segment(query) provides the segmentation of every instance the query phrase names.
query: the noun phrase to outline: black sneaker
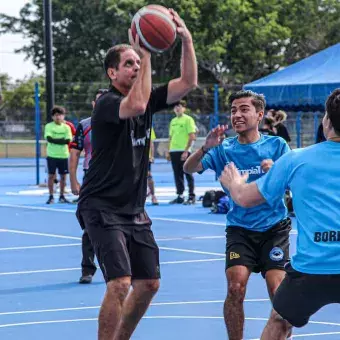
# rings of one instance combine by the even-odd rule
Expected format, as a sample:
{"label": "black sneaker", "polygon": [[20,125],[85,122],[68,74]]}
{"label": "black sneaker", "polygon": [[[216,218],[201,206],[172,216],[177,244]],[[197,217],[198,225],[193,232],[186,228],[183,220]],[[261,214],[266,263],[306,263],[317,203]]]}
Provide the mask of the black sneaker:
{"label": "black sneaker", "polygon": [[182,204],[184,203],[184,199],[183,196],[178,195],[177,198],[176,198],[173,200],[168,203],[170,204]]}
{"label": "black sneaker", "polygon": [[92,283],[92,277],[94,276],[90,275],[82,275],[80,279],[79,278],[79,283],[82,284],[88,284]]}
{"label": "black sneaker", "polygon": [[194,195],[193,197],[189,197],[184,203],[184,205],[191,205],[195,204],[196,201]]}
{"label": "black sneaker", "polygon": [[49,198],[46,203],[47,204],[53,204],[54,202],[54,197],[53,196],[49,196]]}
{"label": "black sneaker", "polygon": [[59,203],[71,203],[71,202],[67,200],[64,196],[60,196],[59,199]]}

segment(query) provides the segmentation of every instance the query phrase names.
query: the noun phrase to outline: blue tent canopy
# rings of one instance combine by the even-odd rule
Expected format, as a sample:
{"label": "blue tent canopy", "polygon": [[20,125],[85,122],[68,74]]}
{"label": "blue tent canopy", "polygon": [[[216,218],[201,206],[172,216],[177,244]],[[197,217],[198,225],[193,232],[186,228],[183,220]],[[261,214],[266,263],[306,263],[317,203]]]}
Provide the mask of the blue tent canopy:
{"label": "blue tent canopy", "polygon": [[318,110],[323,110],[325,102],[329,94],[335,89],[340,87],[340,42],[309,57],[289,66],[284,69],[257,80],[244,86],[244,89],[264,94],[266,98],[268,108],[280,108],[288,110],[301,110],[305,111]]}

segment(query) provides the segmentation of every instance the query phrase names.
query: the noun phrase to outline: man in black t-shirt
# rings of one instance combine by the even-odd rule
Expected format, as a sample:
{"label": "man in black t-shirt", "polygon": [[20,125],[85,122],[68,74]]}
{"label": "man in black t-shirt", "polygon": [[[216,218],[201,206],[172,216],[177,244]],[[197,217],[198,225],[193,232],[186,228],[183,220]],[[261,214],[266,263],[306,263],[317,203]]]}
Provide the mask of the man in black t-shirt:
{"label": "man in black t-shirt", "polygon": [[169,10],[182,40],[181,76],[158,88],[152,90],[151,75],[151,54],[140,46],[138,36],[134,42],[129,30],[130,45],[118,45],[110,48],[106,55],[104,63],[106,73],[112,83],[109,92],[102,95],[97,102],[92,117],[92,158],[81,188],[77,212],[78,219],[83,228],[88,232],[107,285],[107,290],[100,310],[98,339],[102,340],[111,339],[120,340],[129,339],[158,289],[160,276],[159,263],[159,250],[151,230],[151,221],[144,209],[146,198],[150,140],[153,113],[157,112],[178,101],[197,85],[197,64],[191,35],[184,23],[174,10]]}

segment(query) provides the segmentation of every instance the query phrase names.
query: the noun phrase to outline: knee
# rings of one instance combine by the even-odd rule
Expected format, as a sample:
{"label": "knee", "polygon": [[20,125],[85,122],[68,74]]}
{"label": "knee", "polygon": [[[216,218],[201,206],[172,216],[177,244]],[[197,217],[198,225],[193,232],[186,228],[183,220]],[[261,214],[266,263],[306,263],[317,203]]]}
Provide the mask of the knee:
{"label": "knee", "polygon": [[119,278],[109,281],[107,284],[107,294],[110,296],[114,296],[118,297],[119,300],[123,301],[127,295],[129,291],[131,284],[131,278],[129,277],[121,277],[123,278]]}
{"label": "knee", "polygon": [[242,282],[238,281],[231,281],[228,285],[228,298],[230,298],[239,302],[243,302],[245,296],[246,288],[246,284]]}
{"label": "knee", "polygon": [[145,280],[140,284],[140,288],[143,292],[147,293],[156,294],[159,289],[160,285],[160,281],[158,280]]}
{"label": "knee", "polygon": [[273,325],[276,329],[279,329],[281,333],[288,334],[291,329],[292,329],[292,325],[287,321],[273,309],[270,316],[268,323]]}

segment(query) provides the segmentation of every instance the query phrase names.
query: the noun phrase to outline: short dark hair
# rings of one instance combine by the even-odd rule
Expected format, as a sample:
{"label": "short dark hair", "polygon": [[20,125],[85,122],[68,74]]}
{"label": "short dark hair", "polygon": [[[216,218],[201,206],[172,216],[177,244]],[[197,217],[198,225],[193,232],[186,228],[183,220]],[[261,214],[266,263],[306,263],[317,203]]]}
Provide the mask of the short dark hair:
{"label": "short dark hair", "polygon": [[231,94],[228,101],[230,106],[231,106],[233,101],[237,99],[244,98],[252,98],[252,103],[254,106],[257,112],[266,110],[265,109],[266,103],[264,95],[256,93],[252,91],[248,90],[242,90]]}
{"label": "short dark hair", "polygon": [[104,67],[106,75],[107,75],[108,68],[113,68],[118,69],[118,68],[120,61],[120,54],[125,51],[129,49],[133,49],[131,45],[125,44],[120,44],[112,47],[108,50],[104,59]]}
{"label": "short dark hair", "polygon": [[187,105],[187,104],[186,100],[183,100],[183,99],[179,101],[174,104],[174,106],[180,105],[184,107],[188,106]]}
{"label": "short dark hair", "polygon": [[272,128],[273,128],[275,122],[274,119],[273,119],[269,117],[265,117],[263,121],[263,124],[268,125]]}
{"label": "short dark hair", "polygon": [[51,116],[53,116],[57,114],[60,114],[65,115],[66,113],[66,111],[64,107],[60,106],[54,106],[51,111]]}
{"label": "short dark hair", "polygon": [[337,135],[340,135],[340,90],[339,88],[335,90],[331,93],[331,95],[327,98],[326,105],[326,109],[327,115],[330,120],[333,127]]}
{"label": "short dark hair", "polygon": [[99,95],[101,95],[108,92],[108,89],[98,89],[95,94],[94,100],[96,100],[96,97]]}

